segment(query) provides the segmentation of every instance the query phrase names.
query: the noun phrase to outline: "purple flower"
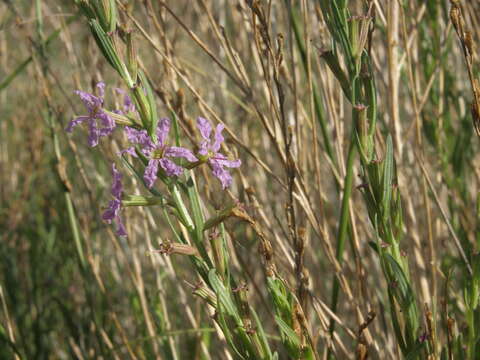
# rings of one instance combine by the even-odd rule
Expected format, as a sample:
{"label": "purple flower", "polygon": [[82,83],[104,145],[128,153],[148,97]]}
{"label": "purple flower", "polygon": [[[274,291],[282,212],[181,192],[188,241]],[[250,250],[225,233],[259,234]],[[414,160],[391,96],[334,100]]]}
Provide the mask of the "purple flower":
{"label": "purple flower", "polygon": [[[74,92],[78,95],[88,111],[88,115],[78,116],[69,123],[66,129],[67,132],[72,132],[73,128],[84,122],[88,122],[89,132],[88,142],[91,147],[98,145],[99,138],[111,134],[116,125],[115,122],[102,108],[104,100],[104,91],[105,85],[103,82],[99,82],[96,86],[99,91],[99,96],[97,96],[78,90]],[[98,120],[102,126],[98,128]]]}
{"label": "purple flower", "polygon": [[238,168],[241,164],[241,160],[238,159],[231,161],[224,155],[219,152],[221,145],[225,138],[221,134],[224,128],[224,124],[218,124],[215,130],[213,142],[210,137],[212,132],[212,127],[209,121],[201,117],[197,118],[197,125],[203,140],[200,145],[200,148],[198,152],[204,159],[207,159],[212,169],[212,174],[221,181],[223,189],[224,189],[230,186],[232,182],[232,178],[229,172],[224,168]]}
{"label": "purple flower", "polygon": [[128,92],[122,89],[118,88],[115,88],[116,92],[123,95],[123,109],[121,110],[117,110],[114,112],[121,114],[128,114],[131,112],[135,112],[136,110],[135,106],[131,98],[128,94]]}
{"label": "purple flower", "polygon": [[[148,188],[151,188],[156,180],[159,166],[164,170],[167,176],[180,176],[183,172],[183,168],[171,160],[173,158],[184,158],[190,162],[194,162],[198,161],[191,151],[182,147],[168,146],[166,141],[170,128],[170,120],[167,118],[163,118],[159,121],[156,134],[159,141],[155,144],[145,130],[139,130],[129,127],[124,127],[128,140],[132,143],[140,145],[142,153],[150,159],[144,173],[144,180]],[[131,147],[122,151],[122,153],[127,153],[133,156],[137,156],[133,147]]]}
{"label": "purple flower", "polygon": [[126,230],[121,217],[120,218],[121,203],[121,197],[123,190],[122,180],[122,175],[116,168],[115,164],[113,162],[112,167],[113,182],[111,189],[111,194],[113,195],[114,199],[109,202],[108,208],[102,215],[103,220],[110,224],[114,219],[117,224],[117,236],[127,236]]}

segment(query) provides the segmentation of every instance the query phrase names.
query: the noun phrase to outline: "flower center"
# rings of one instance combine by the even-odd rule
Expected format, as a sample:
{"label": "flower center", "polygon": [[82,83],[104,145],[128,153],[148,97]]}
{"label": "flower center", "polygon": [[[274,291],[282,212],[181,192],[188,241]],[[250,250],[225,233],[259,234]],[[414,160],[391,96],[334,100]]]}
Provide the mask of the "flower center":
{"label": "flower center", "polygon": [[167,147],[167,145],[162,145],[164,146],[157,147],[152,153],[152,158],[159,159],[163,158],[165,151]]}

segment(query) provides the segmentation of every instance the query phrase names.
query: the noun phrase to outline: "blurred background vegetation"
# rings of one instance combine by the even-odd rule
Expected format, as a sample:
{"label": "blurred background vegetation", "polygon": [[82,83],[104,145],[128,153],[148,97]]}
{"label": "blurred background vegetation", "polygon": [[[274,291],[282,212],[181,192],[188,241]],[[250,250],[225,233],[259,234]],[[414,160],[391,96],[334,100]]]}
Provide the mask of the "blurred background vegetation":
{"label": "blurred background vegetation", "polygon": [[[348,98],[342,91],[342,72],[335,67],[347,68],[349,58],[343,54],[323,1],[232,1],[224,0],[117,1],[121,31],[132,30],[142,67],[154,86],[160,117],[176,112],[185,138],[193,141],[196,116],[226,123],[228,148],[244,162],[228,192],[220,192],[220,185],[202,172],[199,189],[212,214],[226,204],[239,202],[271,241],[278,271],[293,290],[296,286],[299,245],[291,241],[288,205],[296,210],[296,234],[303,240],[305,299],[300,299],[319,358],[409,358],[401,347],[393,314],[403,306],[393,293],[400,280],[390,278],[379,248],[391,246],[375,225],[371,205],[362,194],[368,167],[356,157],[352,167],[352,195],[347,207],[345,252],[339,251],[339,228],[348,162],[347,157],[355,116]],[[109,200],[110,165],[125,140],[118,132],[111,142],[103,141],[95,148],[88,148],[84,129],[69,135],[63,131],[69,120],[85,111],[73,90],[91,91],[99,80],[107,83],[106,102],[111,109],[121,107],[122,98],[113,89],[126,87],[99,50],[86,21],[72,0],[1,1],[0,11],[0,359],[152,359],[236,359],[212,319],[215,315],[193,291],[198,289],[198,276],[191,268],[187,256],[162,254],[158,250],[173,237],[159,208],[125,209],[129,238],[116,237],[113,227],[102,222],[100,216]],[[480,208],[478,140],[470,108],[476,99],[471,84],[478,75],[478,53],[475,45],[480,35],[480,7],[475,1],[458,2],[463,24],[459,35],[451,22],[450,1],[388,1],[333,1],[349,8],[348,23],[358,22],[358,30],[368,30],[369,62],[377,96],[377,124],[373,136],[378,147],[373,162],[385,159],[391,134],[396,173],[392,183],[402,196],[398,242],[405,265],[408,289],[418,310],[417,326],[410,335],[414,350],[411,358],[480,358],[478,301],[480,265],[478,257]],[[266,288],[257,231],[237,217],[226,221],[231,271],[248,287],[247,298],[263,322],[267,337],[281,358],[292,358],[284,348],[276,328]],[[278,119],[278,76],[284,92],[283,109],[292,135],[291,152],[296,170],[295,190],[289,188],[283,124]],[[125,181],[127,189],[141,188],[133,175]],[[269,55],[264,36],[282,58]],[[331,303],[335,287],[340,288],[338,306]],[[257,8],[269,22],[262,24]],[[333,317],[336,323],[334,336],[330,326]]]}

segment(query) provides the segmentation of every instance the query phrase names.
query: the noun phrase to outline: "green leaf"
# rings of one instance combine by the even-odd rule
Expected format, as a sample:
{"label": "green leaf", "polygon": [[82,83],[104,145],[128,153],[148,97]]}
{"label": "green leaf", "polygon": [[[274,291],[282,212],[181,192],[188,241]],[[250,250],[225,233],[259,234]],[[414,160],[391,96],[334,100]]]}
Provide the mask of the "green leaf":
{"label": "green leaf", "polygon": [[92,33],[98,45],[104,56],[109,63],[119,74],[122,78],[127,84],[130,89],[135,85],[128,71],[126,65],[122,61],[118,55],[110,35],[107,34],[99,23],[96,19],[91,19],[89,22]]}
{"label": "green leaf", "polygon": [[392,139],[390,134],[387,139],[387,144],[385,158],[383,166],[383,185],[382,208],[383,212],[382,214],[384,222],[387,224],[390,213],[390,208],[392,193],[393,175],[394,169],[393,146]]}
{"label": "green leaf", "polygon": [[117,15],[116,0],[108,0],[109,5],[108,22],[109,28],[109,32],[114,32],[116,29],[117,19]]}
{"label": "green leaf", "polygon": [[299,358],[302,348],[301,341],[297,334],[293,330],[282,318],[275,314],[275,320],[279,328],[282,335],[283,342],[286,347],[288,351],[290,356],[294,358]]}
{"label": "green leaf", "polygon": [[389,254],[385,252],[384,257],[388,262],[394,278],[397,281],[398,285],[393,292],[399,296],[396,296],[397,300],[403,311],[406,311],[410,305],[414,302],[414,295],[408,280],[402,268],[396,260]]}
{"label": "green leaf", "polygon": [[266,354],[267,358],[265,359],[272,359],[272,355],[271,351],[265,332],[263,328],[262,323],[258,317],[258,316],[254,309],[252,307],[251,312],[252,315],[256,324],[256,328],[261,347],[262,347],[263,353],[264,354]]}
{"label": "green leaf", "polygon": [[350,83],[347,76],[341,67],[336,56],[334,55],[332,51],[326,51],[321,54],[321,58],[325,61],[330,69],[338,80],[346,98],[351,100],[351,90]]}
{"label": "green leaf", "polygon": [[301,342],[299,337],[298,336],[288,324],[278,316],[275,316],[275,319],[281,331],[286,337],[291,342],[297,347],[301,347]]}
{"label": "green leaf", "polygon": [[132,195],[126,195],[122,197],[122,205],[126,207],[131,206],[147,206],[162,205],[164,200],[163,197],[150,196],[136,195],[130,194]]}
{"label": "green leaf", "polygon": [[393,328],[396,335],[396,338],[402,352],[404,354],[406,350],[406,346],[401,329],[400,323],[398,318],[396,309],[395,308],[394,296],[393,292],[391,288],[389,288],[388,291],[388,295],[390,303],[390,310],[392,321]]}
{"label": "green leaf", "polygon": [[213,264],[207,251],[205,247],[203,234],[204,224],[204,218],[203,213],[201,207],[200,198],[197,190],[195,184],[193,176],[193,172],[190,172],[190,176],[187,180],[186,184],[188,197],[190,202],[193,219],[193,227],[190,232],[193,236],[194,242],[200,253],[204,261],[208,263],[210,267],[213,267]]}
{"label": "green leaf", "polygon": [[105,32],[96,19],[91,19],[89,22],[92,33],[93,34],[98,46],[102,52],[104,56],[111,66],[121,74],[121,61],[117,54],[115,50],[111,39]]}
{"label": "green leaf", "polygon": [[267,281],[268,288],[273,301],[276,312],[277,312],[283,316],[289,316],[292,311],[292,307],[287,294],[283,283],[279,279],[275,279],[268,276]]}
{"label": "green leaf", "polygon": [[156,132],[158,121],[158,119],[155,99],[149,80],[141,70],[138,70],[138,74],[140,78],[142,85],[146,92],[146,98],[149,110],[149,126],[148,131],[150,136],[156,141]]}
{"label": "green leaf", "polygon": [[90,1],[89,3],[92,11],[93,13],[94,14],[92,18],[94,18],[98,19],[98,22],[104,31],[108,32],[109,30],[108,22],[106,16],[105,10],[101,1]]}
{"label": "green leaf", "polygon": [[221,281],[216,273],[216,269],[211,269],[208,275],[209,281],[211,286],[217,295],[219,302],[225,309],[228,315],[229,315],[241,322],[238,312],[231,296]]}

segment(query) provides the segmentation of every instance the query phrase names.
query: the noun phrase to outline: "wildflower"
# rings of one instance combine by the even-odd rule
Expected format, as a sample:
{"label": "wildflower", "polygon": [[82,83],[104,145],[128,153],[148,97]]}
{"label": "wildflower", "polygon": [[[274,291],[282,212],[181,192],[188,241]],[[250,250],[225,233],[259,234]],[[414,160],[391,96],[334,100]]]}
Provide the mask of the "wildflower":
{"label": "wildflower", "polygon": [[120,218],[121,203],[122,205],[121,197],[123,190],[122,180],[122,175],[116,168],[115,164],[112,164],[112,169],[113,181],[111,189],[111,194],[113,195],[114,199],[109,202],[108,209],[103,213],[102,218],[105,221],[110,224],[114,219],[117,224],[117,236],[127,236],[126,230],[121,217]]}
{"label": "wildflower", "polygon": [[[191,151],[185,148],[167,145],[167,138],[170,128],[170,120],[167,118],[162,118],[158,124],[156,133],[158,142],[155,144],[145,130],[139,130],[129,127],[125,127],[127,138],[132,143],[140,145],[142,153],[149,158],[148,164],[145,169],[144,176],[144,180],[148,188],[151,188],[156,180],[159,166],[164,170],[167,176],[180,176],[183,172],[183,168],[175,163],[171,158],[184,158],[190,162],[194,162],[198,161]],[[136,157],[135,149],[132,147],[122,151]]]}
{"label": "wildflower", "polygon": [[207,160],[211,167],[213,175],[220,180],[224,189],[230,186],[232,181],[232,178],[230,174],[225,168],[238,168],[241,164],[241,160],[230,160],[224,155],[219,152],[221,145],[225,138],[221,134],[224,128],[224,124],[218,124],[215,130],[213,142],[210,138],[212,132],[212,128],[209,121],[201,117],[197,118],[197,126],[203,139],[198,152],[203,159]]}
{"label": "wildflower", "polygon": [[[115,127],[115,121],[102,109],[105,84],[101,82],[96,85],[96,86],[99,91],[99,97],[92,94],[78,90],[74,92],[79,95],[89,114],[82,116],[78,116],[69,123],[66,129],[67,132],[72,132],[73,128],[82,123],[87,121],[89,128],[89,133],[88,142],[91,147],[97,146],[100,137],[106,136],[112,133],[112,132]],[[97,120],[101,122],[102,127],[98,127]]]}
{"label": "wildflower", "polygon": [[117,93],[123,95],[123,109],[121,110],[117,110],[114,112],[121,114],[125,114],[125,115],[136,111],[135,105],[134,104],[131,98],[128,94],[128,92],[122,89],[118,88],[116,89],[115,89]]}

